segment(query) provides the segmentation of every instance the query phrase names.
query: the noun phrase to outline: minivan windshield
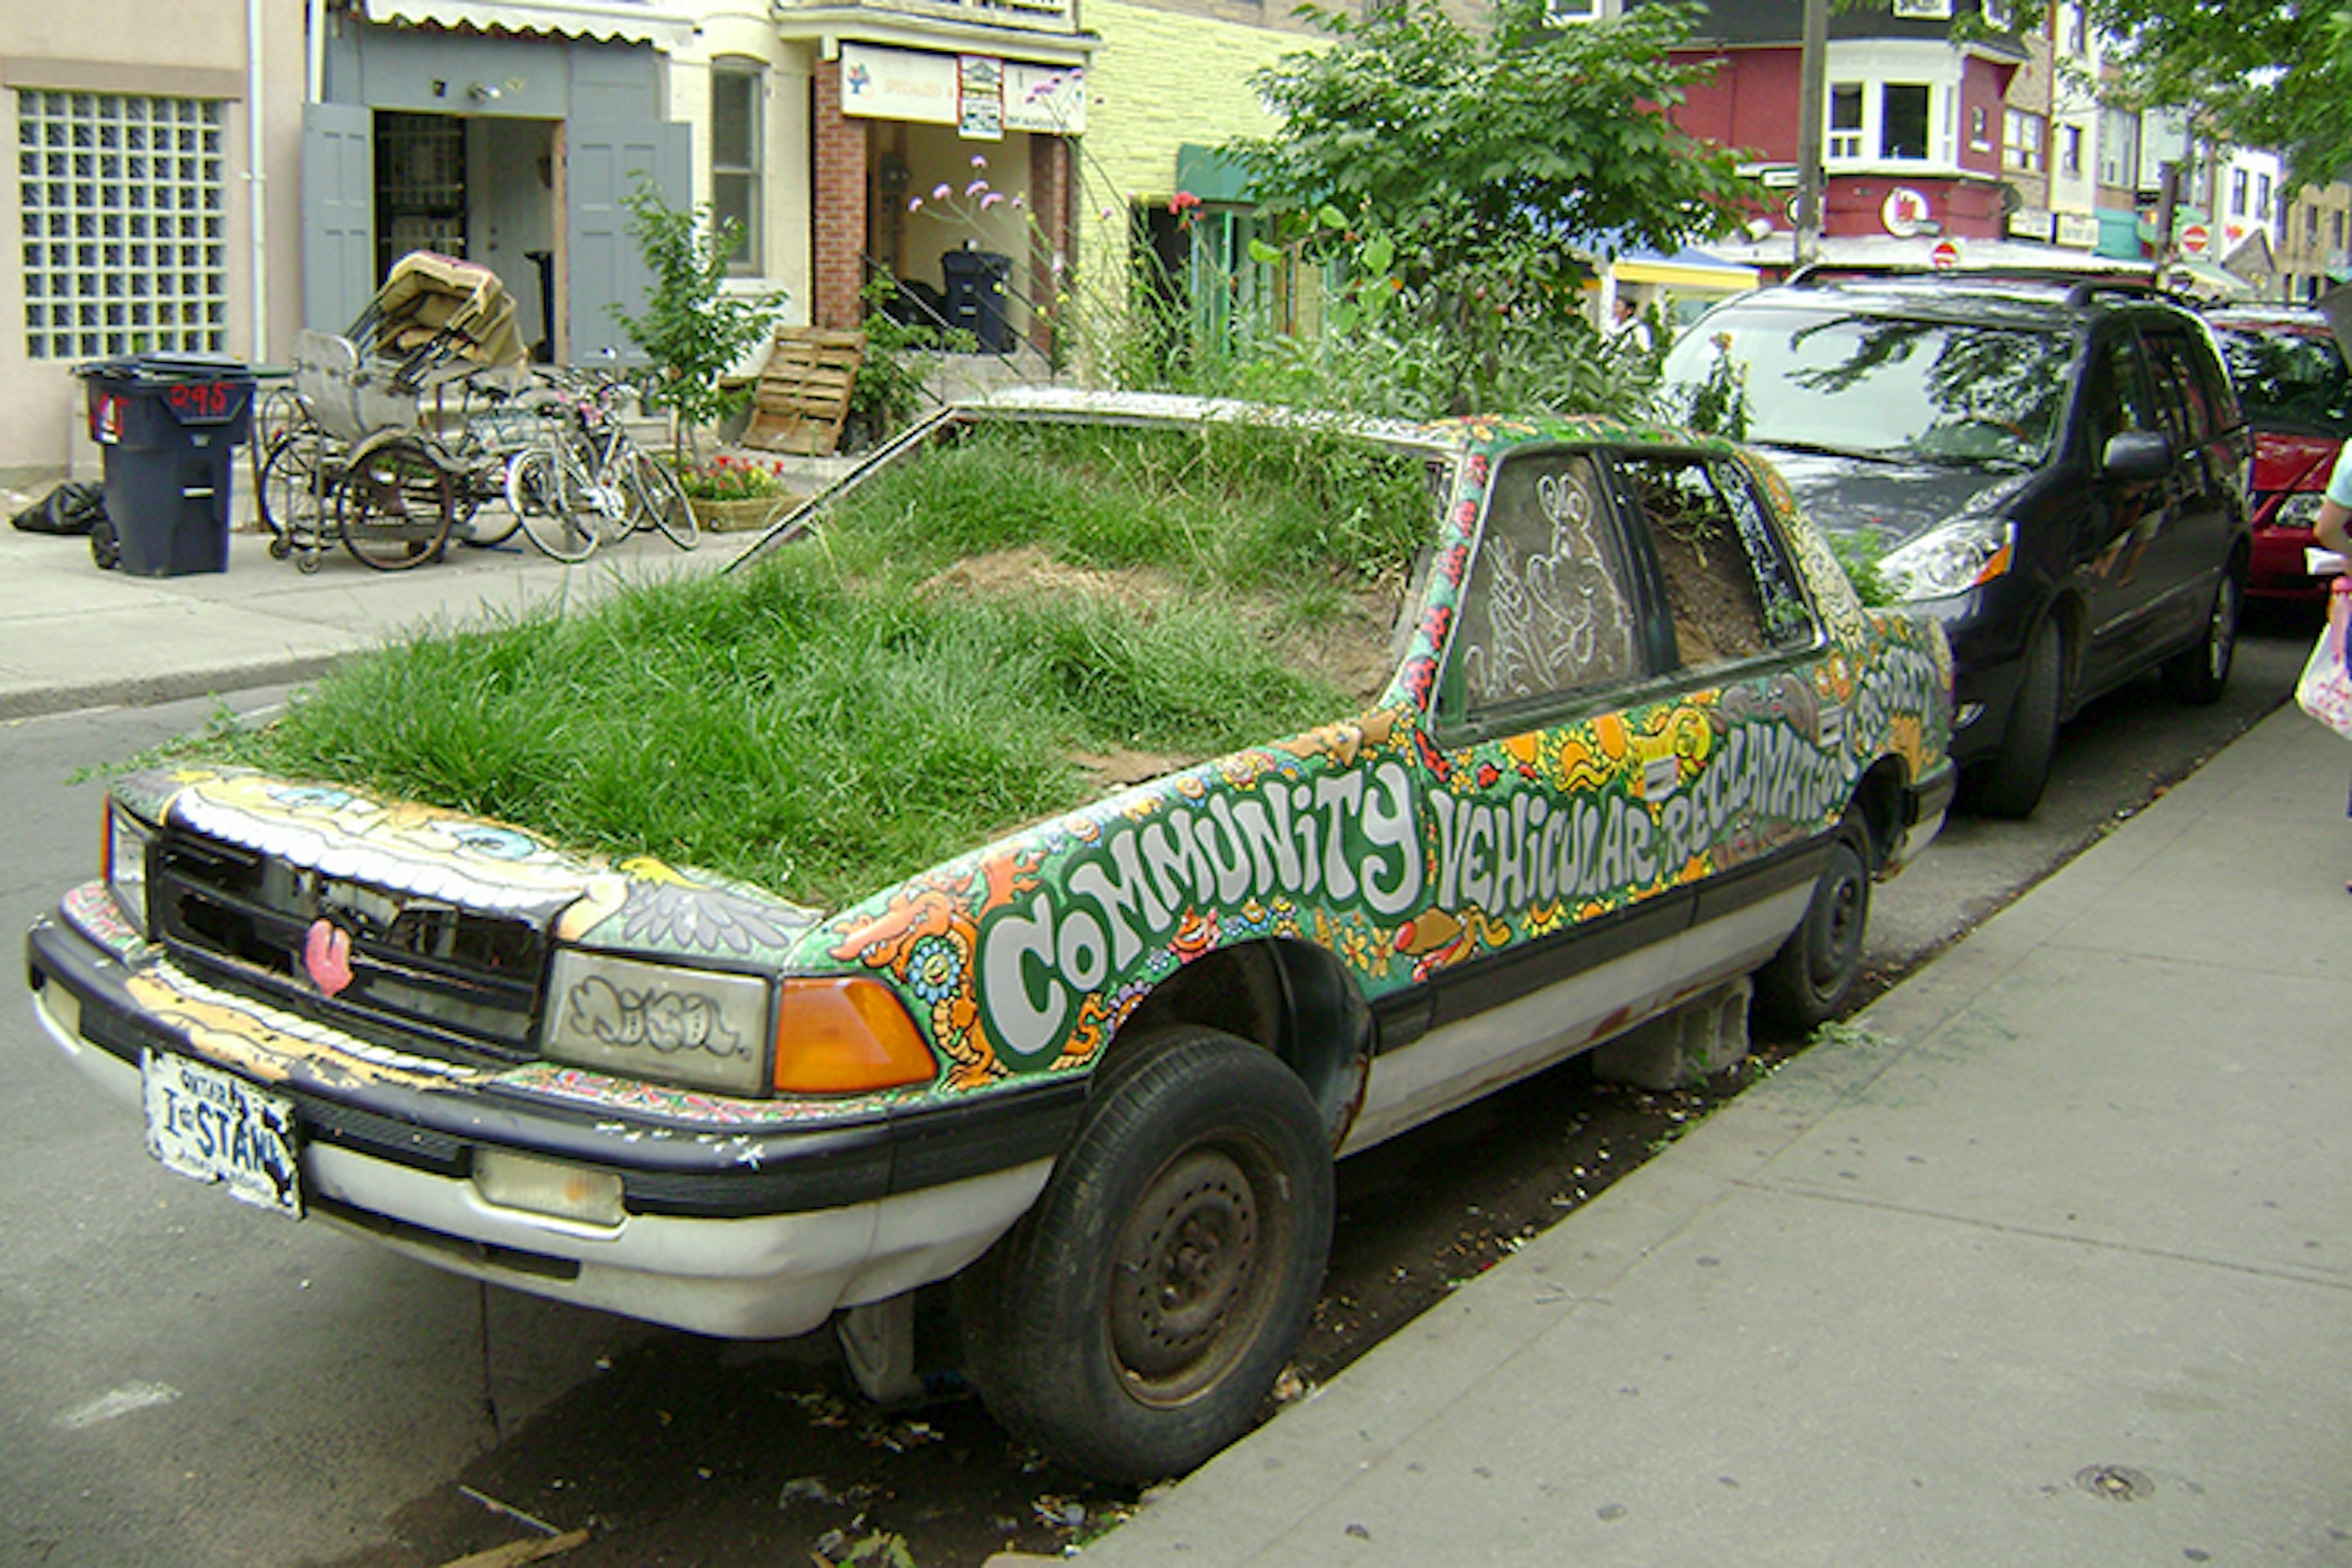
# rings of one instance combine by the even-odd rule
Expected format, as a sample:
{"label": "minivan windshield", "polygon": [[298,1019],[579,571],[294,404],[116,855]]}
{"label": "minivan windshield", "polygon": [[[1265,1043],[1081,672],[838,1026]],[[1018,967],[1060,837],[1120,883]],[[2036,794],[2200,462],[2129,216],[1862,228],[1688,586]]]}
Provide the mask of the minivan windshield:
{"label": "minivan windshield", "polygon": [[1666,416],[1757,444],[1885,459],[2033,467],[2046,461],[2063,414],[2073,350],[2067,332],[1853,313],[1827,303],[1812,309],[1780,302],[1717,310],[1695,326],[1670,350],[1663,367],[1662,401]]}
{"label": "minivan windshield", "polygon": [[2352,435],[2352,377],[2334,340],[2324,331],[2305,331],[2293,327],[2258,327],[2212,322],[2214,334],[2251,424],[2259,428],[2342,437]]}

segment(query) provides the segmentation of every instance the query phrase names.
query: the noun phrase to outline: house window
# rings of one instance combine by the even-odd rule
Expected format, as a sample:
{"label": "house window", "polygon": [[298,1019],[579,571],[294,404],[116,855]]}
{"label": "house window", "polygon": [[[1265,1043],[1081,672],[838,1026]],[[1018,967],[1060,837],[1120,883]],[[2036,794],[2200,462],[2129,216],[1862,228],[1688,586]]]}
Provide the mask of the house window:
{"label": "house window", "polygon": [[2318,243],[2320,213],[2316,205],[2305,207],[2305,218],[2306,243],[2314,247]]}
{"label": "house window", "polygon": [[2267,223],[2272,219],[2273,209],[2273,192],[2272,177],[2266,174],[2257,174],[2254,209],[2258,216],[2258,221]]}
{"label": "house window", "polygon": [[2013,109],[2004,111],[2003,167],[2016,172],[2038,174],[2043,170],[2046,123],[2042,116]]}
{"label": "house window", "polygon": [[1981,106],[1972,106],[1969,111],[1969,143],[1972,149],[1981,151],[1989,148],[1989,118],[1987,110]]}
{"label": "house window", "polygon": [[151,350],[225,352],[227,300],[222,105],[218,101],[88,92],[26,91],[18,93],[19,201],[27,357],[35,359],[79,359]]}
{"label": "house window", "polygon": [[1890,160],[1924,160],[1928,156],[1929,89],[1924,84],[1888,84],[1881,88],[1881,156]]}
{"label": "house window", "polygon": [[1857,159],[1863,156],[1864,97],[1862,85],[1856,83],[1832,84],[1829,97],[1829,131],[1826,157],[1841,159]]}
{"label": "house window", "polygon": [[2079,178],[2083,172],[2083,157],[2084,132],[2079,126],[2069,125],[2061,127],[2060,136],[2061,156],[2061,172],[2066,176]]}
{"label": "house window", "polygon": [[2231,216],[2243,217],[2247,215],[2250,195],[2250,173],[2242,168],[2231,171],[2230,203]]}
{"label": "house window", "polygon": [[1546,0],[1545,17],[1547,23],[1557,26],[1588,23],[1602,18],[1602,0]]}
{"label": "house window", "polygon": [[2343,249],[2345,243],[2345,214],[2341,209],[2330,214],[2331,248]]}
{"label": "house window", "polygon": [[2100,110],[2099,131],[2095,148],[2098,183],[2116,187],[2136,186],[2138,163],[2138,123],[2137,115],[2107,106]]}
{"label": "house window", "polygon": [[2082,58],[2088,53],[2087,40],[2086,12],[2080,6],[2068,5],[2061,6],[2062,26],[2065,52],[2072,58]]}
{"label": "house window", "polygon": [[761,269],[761,105],[764,76],[755,62],[715,60],[711,68],[710,178],[712,216],[737,225],[740,240],[730,258],[730,270],[738,274],[757,274]]}

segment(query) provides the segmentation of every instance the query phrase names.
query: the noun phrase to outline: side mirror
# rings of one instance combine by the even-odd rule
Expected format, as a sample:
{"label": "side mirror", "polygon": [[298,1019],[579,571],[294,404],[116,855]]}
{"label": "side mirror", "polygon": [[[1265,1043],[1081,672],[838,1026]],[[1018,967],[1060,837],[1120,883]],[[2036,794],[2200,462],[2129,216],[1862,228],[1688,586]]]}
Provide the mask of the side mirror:
{"label": "side mirror", "polygon": [[2102,475],[2131,482],[2147,482],[2164,478],[2172,468],[2173,455],[2168,437],[2158,432],[2136,430],[2118,433],[2110,438],[2102,456]]}

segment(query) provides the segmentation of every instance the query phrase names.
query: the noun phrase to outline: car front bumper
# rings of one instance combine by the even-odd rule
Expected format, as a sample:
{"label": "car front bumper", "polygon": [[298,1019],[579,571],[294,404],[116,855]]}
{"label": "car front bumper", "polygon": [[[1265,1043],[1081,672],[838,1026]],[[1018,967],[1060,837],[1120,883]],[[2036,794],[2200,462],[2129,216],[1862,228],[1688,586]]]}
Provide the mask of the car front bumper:
{"label": "car front bumper", "polygon": [[[368,1235],[407,1255],[471,1278],[695,1331],[732,1338],[787,1337],[821,1326],[835,1309],[885,1299],[961,1270],[1023,1215],[1042,1187],[1077,1099],[1059,1091],[1013,1120],[951,1117],[716,1131],[459,1089],[418,1090],[363,1070],[382,1051],[312,1024],[299,1053],[257,1073],[250,1052],[221,1053],[211,1031],[239,1026],[239,999],[214,991],[200,1026],[149,1006],[154,980],[169,967],[153,950],[126,957],[59,915],[37,921],[26,942],[34,1010],[47,1035],[86,1077],[132,1107],[141,1105],[142,1054],[167,1051],[231,1073],[294,1102],[304,1214]],[[595,1225],[492,1203],[473,1176],[476,1154],[493,1149],[618,1174],[628,1199],[617,1224]],[[248,1004],[257,1038],[285,1019],[261,1004]]]}

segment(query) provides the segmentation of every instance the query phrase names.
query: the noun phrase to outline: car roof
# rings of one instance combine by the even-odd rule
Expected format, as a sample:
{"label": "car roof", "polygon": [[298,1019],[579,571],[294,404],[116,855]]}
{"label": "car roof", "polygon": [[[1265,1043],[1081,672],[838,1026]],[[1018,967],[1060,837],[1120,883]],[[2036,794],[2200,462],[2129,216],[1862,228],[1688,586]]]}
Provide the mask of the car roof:
{"label": "car roof", "polygon": [[2209,324],[2218,329],[2282,332],[2311,336],[2333,336],[2326,316],[2315,308],[2284,304],[2263,305],[2239,305],[2209,310],[2203,313]]}
{"label": "car roof", "polygon": [[1812,300],[1861,313],[2042,330],[2064,330],[2094,314],[2138,310],[2195,319],[2185,300],[2135,276],[2066,272],[1902,271],[1818,268],[1801,269],[1786,282],[1737,297],[1738,300],[1795,306]]}

